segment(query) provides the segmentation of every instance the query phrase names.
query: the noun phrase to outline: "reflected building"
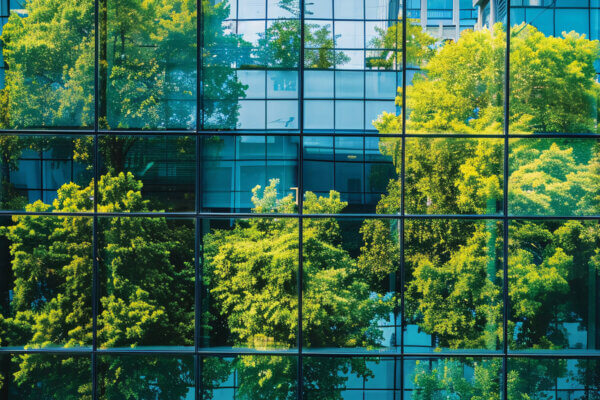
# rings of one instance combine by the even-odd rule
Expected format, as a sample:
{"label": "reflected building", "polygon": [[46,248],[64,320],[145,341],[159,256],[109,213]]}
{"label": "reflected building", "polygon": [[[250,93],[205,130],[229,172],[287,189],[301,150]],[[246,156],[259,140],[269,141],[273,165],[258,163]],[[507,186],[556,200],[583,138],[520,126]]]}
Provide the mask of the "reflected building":
{"label": "reflected building", "polygon": [[434,37],[441,40],[457,40],[463,30],[468,29],[473,29],[477,24],[480,18],[478,10],[481,6],[475,4],[470,0],[407,0],[407,18],[418,20],[425,31]]}

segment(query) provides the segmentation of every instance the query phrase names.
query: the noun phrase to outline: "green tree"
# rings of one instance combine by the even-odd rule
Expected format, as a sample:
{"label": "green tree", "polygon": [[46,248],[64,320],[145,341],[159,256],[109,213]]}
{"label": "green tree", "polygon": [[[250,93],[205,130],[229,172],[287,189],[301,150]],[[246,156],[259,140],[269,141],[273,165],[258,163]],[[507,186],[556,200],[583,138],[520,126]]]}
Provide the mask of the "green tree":
{"label": "green tree", "polygon": [[[502,364],[501,360],[487,360],[469,359],[465,362],[458,359],[442,359],[434,361],[417,360],[414,378],[414,384],[416,389],[411,397],[416,400],[440,400],[452,398],[479,400],[499,400],[501,396],[500,373]],[[473,375],[470,380],[465,377],[464,369],[470,365],[473,369]]]}
{"label": "green tree", "polygon": [[[298,325],[297,281],[298,269],[298,223],[296,218],[267,218],[261,217],[237,222],[232,230],[219,230],[204,236],[205,252],[204,278],[212,303],[211,311],[205,318],[223,319],[226,323],[226,333],[234,346],[291,348],[296,346]],[[341,245],[341,231],[335,219],[325,218],[305,220],[303,230],[304,246],[303,271],[303,328],[304,345],[311,347],[367,347],[378,346],[382,338],[374,323],[389,314],[392,298],[373,295],[368,284],[362,277],[356,263]],[[337,375],[348,368],[363,377],[371,373],[365,369],[364,360],[341,360],[310,364],[313,377],[316,381],[310,384],[327,392],[337,393],[330,398],[340,398],[335,388],[346,379]],[[253,191],[254,213],[291,213],[297,208],[291,195],[277,199],[277,180],[273,180],[263,191],[257,186]],[[253,393],[253,398],[289,398],[289,386],[274,383],[281,376],[275,373],[272,378],[265,379],[258,385],[251,380],[240,382],[240,391]],[[310,192],[305,195],[304,210],[308,213],[339,213],[345,206],[336,192],[331,192],[329,197],[318,197]],[[237,368],[256,367],[257,363],[263,362],[268,370],[289,370],[295,359],[288,357],[268,359],[245,356],[240,358]],[[280,364],[276,369],[273,363]]]}
{"label": "green tree", "polygon": [[[403,31],[403,21],[401,20],[387,28],[375,27],[376,37],[371,40],[368,46],[379,50],[375,52],[375,56],[368,59],[368,66],[376,68],[388,69],[402,65]],[[428,34],[413,20],[410,19],[406,21],[406,31],[407,35],[406,48],[406,59],[408,64],[417,65],[421,65],[429,60],[435,53],[434,47],[436,40]]]}
{"label": "green tree", "polygon": [[[101,128],[149,129],[190,128],[196,124],[196,41],[197,9],[195,0],[155,0],[142,2],[126,0],[101,0],[99,20],[99,119]],[[90,127],[94,120],[94,2],[89,0],[49,1],[30,0],[24,4],[26,17],[13,12],[3,30],[3,54],[8,66],[4,88],[0,90],[0,127],[5,129],[51,127]],[[245,86],[237,79],[233,63],[243,42],[238,35],[228,33],[222,23],[230,12],[226,1],[216,4],[203,0],[203,94],[209,101],[200,101],[202,118],[210,127],[235,127],[238,115],[238,99],[244,96]],[[42,149],[37,140],[30,144],[21,139],[1,138],[0,180],[3,184],[0,201],[11,204],[10,173],[24,148]],[[129,151],[140,138],[116,136],[104,138],[99,145],[100,152],[111,173],[122,173]],[[93,149],[91,138],[80,138],[78,155],[90,161]],[[211,99],[229,99],[225,103]]]}
{"label": "green tree", "polygon": [[87,0],[53,1],[33,0],[26,2],[24,6],[27,17],[13,13],[4,27],[2,35],[4,58],[8,66],[2,97],[6,99],[2,108],[3,120],[7,128],[30,128],[50,126],[92,126],[94,114],[94,100],[93,96],[94,78],[94,40],[93,2]]}
{"label": "green tree", "polygon": [[[420,65],[422,73],[416,75],[406,92],[407,124],[406,128],[408,133],[503,133],[503,121],[504,54],[506,47],[506,34],[502,24],[497,24],[491,29],[465,30],[456,42],[450,42],[437,49],[432,57],[415,56],[416,61],[422,61]],[[511,28],[510,132],[525,132],[595,132],[596,101],[598,97],[600,86],[595,80],[594,64],[600,57],[600,44],[574,32],[558,37],[546,37],[533,26],[524,25]],[[377,121],[377,128],[382,133],[392,133],[398,126],[400,116],[383,112]]]}
{"label": "green tree", "polygon": [[[107,219],[100,227],[99,244],[101,251],[100,267],[101,311],[98,317],[98,336],[101,347],[165,345],[191,345],[193,341],[193,298],[194,288],[193,247],[193,227],[173,224],[164,218],[138,218],[120,217]],[[9,309],[3,311],[0,327],[4,345],[43,348],[56,346],[77,347],[92,345],[92,310],[91,291],[92,269],[92,218],[83,216],[72,217],[23,215],[13,217],[14,225],[2,228],[2,233],[10,240],[14,293]],[[148,205],[141,197],[141,183],[128,173],[116,176],[106,175],[99,180],[98,210],[105,212],[149,212]],[[45,388],[36,385],[42,376],[47,380],[64,380],[64,375],[53,374],[51,363],[46,362],[43,355],[14,356],[19,368],[14,377],[21,390],[30,390],[41,397],[58,393],[40,393]],[[92,209],[93,182],[85,188],[71,183],[61,187],[52,206],[39,201],[27,206],[26,211],[77,212]],[[72,376],[80,377],[72,382],[88,382],[84,359],[74,357],[61,362]],[[90,398],[90,386],[80,388],[64,385],[62,398],[69,399],[76,392],[84,398]],[[149,383],[157,373],[142,360],[134,361]],[[135,389],[117,380],[105,387],[108,394],[111,390],[126,391]],[[108,369],[107,382],[123,367],[115,360]],[[164,360],[161,368],[177,367]],[[181,390],[174,381],[171,390]],[[171,389],[164,387],[162,392],[166,393]]]}
{"label": "green tree", "polygon": [[[580,221],[510,221],[509,243],[502,243],[498,230],[490,224],[435,219],[425,222],[407,221],[405,227],[406,299],[408,318],[433,337],[437,346],[452,348],[497,348],[502,337],[502,304],[499,297],[502,274],[500,266],[503,245],[509,247],[508,271],[509,303],[508,346],[512,349],[556,349],[569,347],[568,334],[561,322],[577,320],[588,331],[589,345],[595,348],[598,325],[594,307],[597,294],[594,288],[598,278],[598,225]],[[422,73],[414,79],[406,94],[407,117],[406,128],[408,133],[503,133],[503,70],[506,35],[500,24],[490,30],[465,31],[458,40],[437,48],[431,56],[421,62]],[[594,64],[600,57],[599,44],[573,32],[557,38],[546,37],[530,25],[511,29],[511,113],[510,132],[595,132],[595,107],[599,84],[595,82]],[[409,138],[403,150],[400,140],[385,135],[401,132],[403,117],[384,112],[374,123],[382,135],[380,150],[392,158],[400,174],[402,150],[405,155],[405,212],[425,214],[492,214],[501,212],[503,144],[499,139]],[[524,139],[510,142],[509,212],[520,215],[594,215],[598,209],[598,147],[590,141]],[[551,388],[553,380],[567,373],[565,365],[540,362],[534,367],[515,359],[508,377],[511,397],[537,398],[535,392]],[[490,386],[484,393],[464,393],[457,383],[462,379],[459,366],[448,365],[435,371],[417,371],[415,378],[432,390],[420,398],[434,398],[451,393],[467,398],[498,398],[498,389]],[[361,257],[387,258],[378,238],[394,238],[389,228],[367,223],[363,228],[366,247]],[[391,181],[376,210],[382,213],[399,213],[402,190],[400,179]],[[491,364],[479,363],[474,373],[498,374]],[[579,373],[587,378],[585,386],[595,387],[583,365]],[[380,276],[389,272],[389,268],[382,268]],[[470,391],[479,385],[472,380]]]}
{"label": "green tree", "polygon": [[[290,69],[297,69],[300,62],[301,35],[300,4],[298,0],[280,0],[279,7],[289,12],[289,19],[279,19],[275,21],[267,28],[265,33],[259,35],[258,48],[258,55],[259,63],[264,67]],[[329,24],[321,25],[314,23],[306,23],[304,27],[304,44],[305,48],[304,59],[304,68],[326,69],[340,66],[349,61],[349,57],[341,51],[334,51],[334,41],[339,38],[341,34],[333,35]]]}

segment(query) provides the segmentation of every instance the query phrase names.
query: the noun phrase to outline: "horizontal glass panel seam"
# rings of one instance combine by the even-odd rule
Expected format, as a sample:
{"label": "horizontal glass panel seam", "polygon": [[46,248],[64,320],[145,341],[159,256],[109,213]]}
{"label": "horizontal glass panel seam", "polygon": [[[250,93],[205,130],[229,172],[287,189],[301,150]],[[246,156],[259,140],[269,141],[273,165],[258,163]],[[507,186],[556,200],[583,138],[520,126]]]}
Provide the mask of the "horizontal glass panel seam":
{"label": "horizontal glass panel seam", "polygon": [[110,213],[95,212],[30,212],[22,211],[0,210],[0,216],[24,215],[49,216],[61,217],[70,216],[93,217],[91,216],[108,217],[141,217],[158,218],[162,217],[179,218],[191,218],[195,217],[202,218],[338,218],[342,219],[365,218],[398,219],[460,219],[469,220],[473,219],[498,220],[514,219],[519,220],[600,220],[600,215],[570,216],[542,215],[509,215],[505,216],[500,214],[417,214],[319,214],[293,213],[286,214],[276,213],[222,213],[200,212],[127,212],[118,213],[114,212]]}

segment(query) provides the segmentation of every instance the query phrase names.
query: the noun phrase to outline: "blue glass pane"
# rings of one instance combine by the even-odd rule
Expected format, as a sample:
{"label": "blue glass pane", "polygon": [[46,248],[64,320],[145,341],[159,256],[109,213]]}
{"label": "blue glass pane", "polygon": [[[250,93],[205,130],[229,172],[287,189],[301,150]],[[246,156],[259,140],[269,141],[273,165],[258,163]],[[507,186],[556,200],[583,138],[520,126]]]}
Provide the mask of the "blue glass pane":
{"label": "blue glass pane", "polygon": [[398,85],[396,81],[397,75],[394,71],[379,71],[375,72],[366,72],[366,98],[381,99],[393,99],[396,95]]}
{"label": "blue glass pane", "polygon": [[365,61],[364,63],[365,52],[357,50],[336,50],[336,56],[338,61],[336,67],[340,69],[357,70],[363,70],[365,66]]}
{"label": "blue glass pane", "polygon": [[336,42],[335,44],[336,48],[345,49],[360,49],[365,47],[364,42],[364,22],[346,21],[337,21],[334,26],[336,38]]}
{"label": "blue glass pane", "polygon": [[266,155],[266,138],[263,136],[243,136],[236,138],[236,159],[242,160],[253,159],[257,159],[262,160]]}
{"label": "blue glass pane", "polygon": [[237,73],[238,78],[242,84],[247,86],[243,93],[245,94],[245,98],[252,99],[254,98],[261,99],[265,98],[265,71],[245,70],[239,70]]}
{"label": "blue glass pane", "polygon": [[334,19],[364,19],[364,0],[334,0]]}
{"label": "blue glass pane", "polygon": [[399,18],[401,14],[401,2],[397,1],[371,0],[365,0],[365,5],[366,19],[373,19],[382,20],[395,18]]}
{"label": "blue glass pane", "polygon": [[567,33],[573,31],[582,34],[586,34],[589,38],[589,11],[585,10],[568,9],[556,10],[556,23],[555,36],[562,36],[563,31]]}
{"label": "blue glass pane", "polygon": [[399,115],[400,111],[399,107],[395,103],[394,101],[366,101],[365,108],[365,129],[375,129],[373,122],[383,115],[384,112]]}
{"label": "blue glass pane", "polygon": [[332,98],[334,89],[334,71],[305,71],[304,76],[304,96],[307,98]]}
{"label": "blue glass pane", "polygon": [[242,37],[245,41],[251,44],[256,47],[258,44],[259,38],[264,37],[265,31],[266,30],[265,21],[241,21],[237,23],[238,28],[238,32]]}
{"label": "blue glass pane", "polygon": [[304,102],[304,127],[307,129],[334,129],[334,101],[316,100]]}
{"label": "blue glass pane", "polygon": [[298,71],[293,70],[289,71],[267,71],[267,98],[298,98]]}
{"label": "blue glass pane", "polygon": [[556,0],[556,6],[559,7],[574,7],[572,8],[579,7],[588,7],[589,5],[589,0]]}
{"label": "blue glass pane", "polygon": [[240,101],[239,104],[240,105],[238,122],[237,124],[238,128],[243,129],[265,129],[265,101],[255,101],[249,100],[247,101]]}
{"label": "blue glass pane", "polygon": [[264,19],[266,16],[266,0],[237,0],[238,4],[238,18],[243,19]]}
{"label": "blue glass pane", "polygon": [[332,12],[333,10],[332,5],[332,1],[328,0],[311,0],[305,2],[306,18],[332,18]]}
{"label": "blue glass pane", "polygon": [[[546,36],[550,36],[554,35],[554,10],[545,8],[541,9],[533,8],[527,8],[526,13],[525,22],[530,24],[536,27],[539,31],[543,32]],[[518,23],[522,21],[514,21],[514,23]]]}
{"label": "blue glass pane", "polygon": [[355,99],[364,97],[364,72],[360,71],[336,71],[335,76],[335,92],[337,98],[351,98]]}
{"label": "blue glass pane", "polygon": [[363,129],[364,125],[364,101],[345,101],[341,100],[336,102],[335,109],[335,129]]}
{"label": "blue glass pane", "polygon": [[267,129],[296,129],[298,126],[298,102],[291,100],[283,100],[279,101],[267,101]]}
{"label": "blue glass pane", "polygon": [[270,19],[275,18],[292,18],[295,17],[290,8],[282,7],[283,2],[280,0],[268,0],[267,9],[268,13],[267,17]]}

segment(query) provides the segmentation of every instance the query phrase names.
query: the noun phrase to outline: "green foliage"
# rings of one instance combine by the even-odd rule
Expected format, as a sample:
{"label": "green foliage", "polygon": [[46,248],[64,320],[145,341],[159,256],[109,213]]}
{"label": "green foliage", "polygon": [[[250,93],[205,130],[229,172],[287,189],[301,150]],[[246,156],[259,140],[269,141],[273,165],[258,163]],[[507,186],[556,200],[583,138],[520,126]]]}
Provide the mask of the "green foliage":
{"label": "green foliage", "polygon": [[26,19],[12,12],[8,22],[4,27],[2,35],[4,57],[8,67],[2,96],[6,98],[2,111],[4,122],[7,128],[21,128],[51,126],[88,126],[92,124],[94,108],[93,90],[94,84],[94,59],[93,2],[86,0],[71,0],[67,1],[55,0],[34,0],[25,2]]}
{"label": "green foliage", "polygon": [[[298,323],[298,223],[296,218],[274,218],[258,217],[237,221],[232,230],[218,230],[204,237],[205,282],[213,299],[214,317],[225,319],[230,334],[230,341],[237,346],[291,348],[296,346]],[[377,346],[381,339],[381,333],[373,323],[384,316],[391,310],[391,299],[372,294],[354,261],[340,243],[341,233],[338,223],[333,218],[304,219],[303,236],[303,327],[304,345],[312,347],[366,347]],[[272,180],[263,192],[258,185],[253,191],[254,211],[262,213],[288,213],[296,209],[292,195],[277,199],[277,180]],[[262,391],[280,387],[282,395],[264,394],[265,398],[286,398],[290,388],[277,382],[279,374],[265,374],[265,382],[240,381],[240,392],[253,394],[254,398],[263,398]],[[307,192],[304,204],[305,212],[339,213],[346,204],[341,201],[337,192],[332,192],[325,198]],[[338,371],[345,368],[348,361],[340,359],[330,368],[322,368],[314,375],[319,387],[334,387],[339,380]],[[269,371],[290,369],[290,359],[268,359],[242,358],[236,367],[242,370],[261,364]],[[361,371],[361,360],[351,369]]]}
{"label": "green foliage", "polygon": [[[297,69],[300,56],[301,40],[300,3],[296,0],[281,0],[278,6],[290,12],[292,19],[274,21],[267,29],[265,34],[261,34],[258,43],[258,54],[261,65],[266,67],[292,69]],[[307,22],[304,26],[304,45],[306,49],[304,55],[304,68],[326,69],[342,65],[349,61],[349,57],[341,51],[334,51],[334,41],[342,35],[332,35],[330,24],[322,25]]]}
{"label": "green foliage", "polygon": [[531,25],[522,24],[511,29],[511,72],[510,79],[511,91],[510,106],[511,112],[510,121],[513,132],[521,130],[528,132],[552,132],[597,133],[597,102],[600,86],[596,81],[596,71],[593,64],[600,58],[600,43],[575,32],[563,33],[562,37],[546,36]]}
{"label": "green foliage", "polygon": [[486,348],[496,351],[502,339],[502,314],[501,287],[502,270],[497,253],[501,253],[501,243],[497,244],[497,228],[493,223],[491,227],[480,225],[464,245],[451,254],[448,261],[440,262],[435,255],[429,257],[425,251],[413,261],[415,265],[412,271],[412,278],[408,284],[406,299],[409,313],[419,317],[418,324],[424,331],[438,338],[438,346],[455,349],[464,348]]}
{"label": "green foliage", "polygon": [[[500,379],[502,364],[501,359],[491,360],[479,360],[467,359],[463,361],[454,359],[440,359],[440,360],[429,362],[435,365],[426,366],[426,360],[417,360],[414,376],[414,384],[417,389],[412,395],[412,399],[419,400],[468,399],[475,400],[499,400],[501,391]],[[473,376],[470,380],[465,377],[465,368],[473,367]]]}
{"label": "green foliage", "polygon": [[527,215],[567,215],[571,214],[590,215],[596,214],[600,209],[600,199],[597,194],[600,186],[600,176],[597,172],[600,158],[600,148],[597,143],[569,141],[536,140],[532,142],[522,141],[517,142],[510,156],[510,163],[511,167],[509,201],[512,213]]}
{"label": "green foliage", "polygon": [[[387,28],[375,27],[376,37],[372,39],[369,45],[370,48],[381,49],[377,57],[368,58],[368,66],[375,68],[381,68],[388,69],[402,65],[403,31],[403,22],[400,21]],[[433,56],[434,52],[435,39],[425,32],[415,20],[410,19],[406,21],[406,31],[407,35],[406,48],[406,58],[408,64],[419,65],[429,60]]]}
{"label": "green foliage", "polygon": [[[404,249],[407,274],[406,317],[435,339],[437,346],[455,349],[497,349],[503,337],[501,322],[503,306],[500,296],[503,273],[501,267],[502,246],[509,246],[508,272],[509,304],[508,346],[512,349],[562,349],[569,346],[566,327],[555,322],[577,319],[592,336],[598,326],[589,304],[598,276],[598,247],[600,232],[596,223],[577,221],[510,221],[510,243],[503,243],[495,223],[437,220],[406,221]],[[402,117],[383,112],[375,123],[381,135],[380,151],[392,158],[399,174],[401,170],[401,155],[405,155],[405,187],[399,180],[392,180],[377,207],[379,213],[399,213],[403,189],[406,213],[433,214],[492,214],[501,212],[503,157],[503,142],[495,139],[427,138],[407,139],[403,150],[401,140],[384,136],[402,131]],[[423,73],[415,77],[406,94],[407,110],[406,131],[410,133],[503,133],[503,70],[506,35],[501,24],[490,30],[464,31],[458,40],[435,49],[432,54],[419,60]],[[557,37],[546,37],[531,26],[523,25],[511,30],[511,66],[510,131],[523,133],[550,132],[569,133],[596,132],[596,101],[600,85],[595,82],[594,64],[600,57],[600,44],[573,32]],[[590,140],[523,139],[510,141],[508,198],[509,213],[519,215],[596,215],[599,207],[599,154],[597,144]],[[463,367],[449,362],[436,370],[417,369],[414,380],[421,389],[416,398],[433,399],[455,396],[462,398],[497,398],[498,389],[477,392],[477,377],[464,386]],[[521,360],[514,360],[509,376],[509,398],[538,398],[534,393],[553,387],[553,380],[566,374],[565,366],[541,362],[533,367]],[[369,270],[385,273],[392,270],[385,261],[392,256],[381,248],[392,236],[393,229],[381,223],[367,222],[361,230],[366,241],[360,258],[377,260],[367,265]],[[469,362],[476,373],[493,377],[499,371],[489,364]],[[590,377],[585,385],[598,385]],[[581,375],[591,375],[582,366]],[[585,297],[573,293],[591,293]]]}
{"label": "green foliage", "polygon": [[[193,337],[193,294],[194,290],[193,243],[194,229],[190,226],[173,226],[164,218],[138,218],[120,217],[104,219],[100,225],[100,250],[101,312],[98,319],[100,345],[104,347],[154,345],[158,344],[191,345]],[[91,297],[92,265],[92,218],[84,216],[65,217],[59,216],[20,215],[13,217],[13,225],[1,228],[1,233],[10,240],[14,294],[9,309],[0,320],[3,344],[33,348],[60,346],[69,347],[90,346],[92,341],[92,304]],[[98,210],[102,212],[148,212],[148,206],[141,196],[141,183],[129,175],[121,173],[117,176],[105,175],[98,181]],[[73,382],[86,382],[89,377],[78,358],[66,358],[61,364],[65,370],[60,374],[54,374],[51,365],[40,355],[19,356],[15,379],[18,385],[39,391],[35,384],[43,376],[50,379],[62,379],[66,376],[80,377]],[[93,182],[85,188],[71,183],[61,186],[52,206],[39,201],[26,206],[26,211],[79,212],[92,209]],[[72,393],[73,388],[66,386],[65,393]],[[86,394],[89,398],[89,389],[81,388]],[[153,368],[147,364],[147,372]]]}
{"label": "green foliage", "polygon": [[[407,107],[409,111],[406,128],[408,133],[503,133],[503,106],[504,56],[506,45],[506,35],[501,23],[488,30],[464,31],[456,42],[450,42],[436,50],[432,57],[415,57],[421,64],[423,72],[415,77],[406,94]],[[532,26],[518,26],[511,30],[511,67],[510,132],[596,132],[596,102],[600,86],[595,80],[594,64],[600,57],[600,44],[574,32],[569,33],[559,38],[545,36]],[[380,133],[390,132],[400,117],[384,112],[375,123]],[[420,38],[421,43],[427,43],[426,38]]]}

